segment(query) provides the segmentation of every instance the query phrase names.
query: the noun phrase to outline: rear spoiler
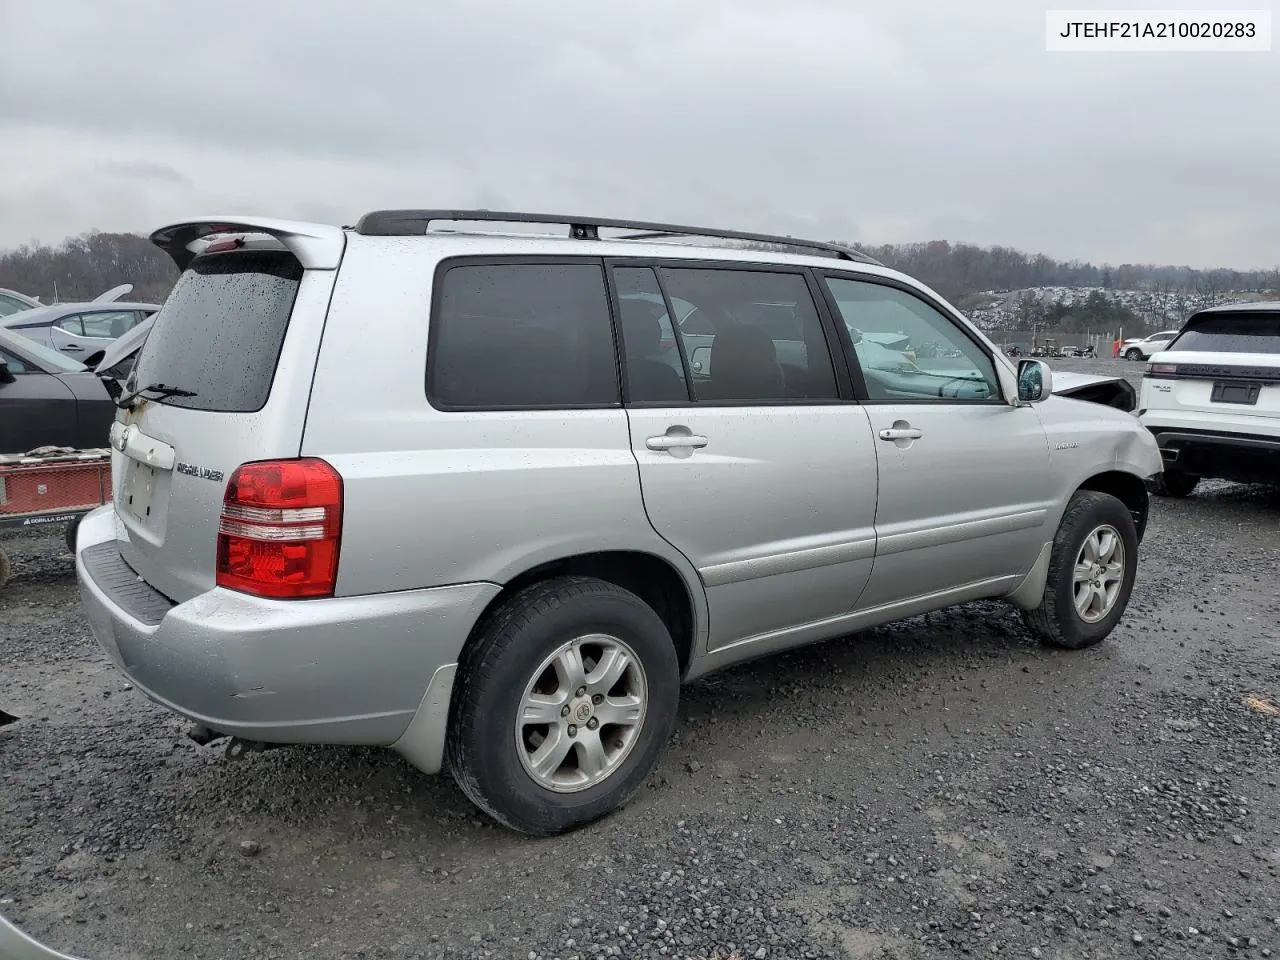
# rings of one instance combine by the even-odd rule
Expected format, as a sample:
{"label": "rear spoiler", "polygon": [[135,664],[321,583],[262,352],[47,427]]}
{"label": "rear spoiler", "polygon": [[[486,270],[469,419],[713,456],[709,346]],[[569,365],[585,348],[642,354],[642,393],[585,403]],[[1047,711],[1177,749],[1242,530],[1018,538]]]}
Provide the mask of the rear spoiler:
{"label": "rear spoiler", "polygon": [[214,235],[264,235],[274,239],[291,252],[306,269],[333,270],[339,266],[347,237],[341,228],[330,225],[252,217],[210,217],[185,221],[160,228],[151,234],[150,240],[166,252],[181,271],[202,251],[201,240]]}
{"label": "rear spoiler", "polygon": [[129,283],[125,283],[117,286],[106,291],[93,299],[91,303],[106,303],[115,302],[133,290],[133,284]]}

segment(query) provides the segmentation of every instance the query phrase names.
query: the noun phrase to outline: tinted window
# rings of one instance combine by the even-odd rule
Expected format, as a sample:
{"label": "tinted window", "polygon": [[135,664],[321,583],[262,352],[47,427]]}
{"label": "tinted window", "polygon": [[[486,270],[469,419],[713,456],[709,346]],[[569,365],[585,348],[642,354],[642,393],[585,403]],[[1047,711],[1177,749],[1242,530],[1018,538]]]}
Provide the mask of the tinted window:
{"label": "tinted window", "polygon": [[1280,313],[1264,314],[1237,313],[1206,316],[1193,321],[1169,348],[1173,351],[1192,351],[1242,353],[1280,354]]}
{"label": "tinted window", "polygon": [[616,405],[619,401],[613,337],[602,266],[594,263],[461,265],[448,268],[441,279],[433,325],[427,391],[436,406],[455,409],[540,408]]}
{"label": "tinted window", "polygon": [[832,277],[826,280],[850,334],[871,400],[988,400],[1001,397],[992,359],[951,320],[917,296],[887,285]]}
{"label": "tinted window", "polygon": [[746,270],[661,268],[661,281],[674,302],[687,301],[697,308],[688,319],[700,318],[707,333],[694,333],[683,323],[680,332],[695,398],[706,401],[770,402],[792,400],[830,400],[838,397],[832,362],[821,323],[803,274]]}
{"label": "tinted window", "polygon": [[627,398],[629,402],[689,402],[689,396],[681,355],[655,272],[647,268],[615,268],[614,279],[619,299],[619,313],[627,381]]}
{"label": "tinted window", "polygon": [[235,252],[199,258],[182,274],[157,318],[137,362],[137,387],[160,383],[196,393],[194,397],[168,397],[162,403],[208,411],[253,412],[266,404],[303,269],[293,255],[282,252]]}

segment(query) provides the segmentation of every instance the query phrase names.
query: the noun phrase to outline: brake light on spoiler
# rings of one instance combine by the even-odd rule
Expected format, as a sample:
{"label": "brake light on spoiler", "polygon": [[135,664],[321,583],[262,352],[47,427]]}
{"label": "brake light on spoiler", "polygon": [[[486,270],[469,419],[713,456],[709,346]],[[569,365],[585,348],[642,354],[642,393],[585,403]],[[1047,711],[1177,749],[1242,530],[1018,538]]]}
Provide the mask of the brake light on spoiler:
{"label": "brake light on spoiler", "polygon": [[237,467],[228,482],[218,529],[216,579],[217,586],[258,596],[279,599],[328,597],[334,594],[340,543],[343,497],[342,478],[331,465],[314,457],[249,463]]}

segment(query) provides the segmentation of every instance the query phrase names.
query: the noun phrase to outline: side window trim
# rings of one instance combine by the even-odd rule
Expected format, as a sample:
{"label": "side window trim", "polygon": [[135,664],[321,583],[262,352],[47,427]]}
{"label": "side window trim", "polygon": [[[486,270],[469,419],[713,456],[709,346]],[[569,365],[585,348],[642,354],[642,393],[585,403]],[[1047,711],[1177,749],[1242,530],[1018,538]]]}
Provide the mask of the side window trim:
{"label": "side window trim", "polygon": [[96,311],[90,311],[79,315],[81,327],[81,332],[79,335],[87,339],[92,339],[99,340],[112,338],[106,337],[102,337],[94,333],[89,332],[92,328],[85,325],[87,320],[91,320],[102,317],[120,313],[122,311],[107,311],[100,310]]}
{"label": "side window trim", "polygon": [[[960,321],[946,304],[924,293],[913,286],[889,277],[825,268],[815,270],[819,278],[824,300],[836,322],[837,332],[852,376],[856,385],[859,402],[871,405],[895,404],[972,405],[1007,405],[1009,401],[1004,395],[997,361],[990,349],[973,335],[967,324]],[[833,279],[888,287],[914,298],[935,311],[982,354],[991,365],[997,391],[996,396],[981,401],[942,397],[908,397],[885,399],[871,398],[862,368],[841,311],[828,281]]]}
{"label": "side window trim", "polygon": [[[687,408],[695,405],[690,389],[690,375],[688,363],[678,325],[675,321],[671,300],[662,284],[659,271],[648,262],[630,261],[624,258],[605,258],[605,276],[615,343],[615,357],[624,406],[639,409],[664,408]],[[627,360],[626,334],[622,320],[622,303],[615,272],[620,269],[648,270],[662,297],[682,366],[686,395],[683,400],[667,401],[639,401],[631,399],[631,386]]]}
{"label": "side window trim", "polygon": [[[828,406],[860,402],[844,364],[840,361],[841,347],[832,340],[833,334],[838,336],[838,324],[833,320],[823,292],[826,285],[816,280],[809,266],[761,261],[720,260],[700,258],[637,257],[613,256],[604,259],[613,291],[613,269],[651,268],[657,279],[678,346],[687,384],[692,384],[692,376],[679,324],[675,322],[672,300],[663,275],[665,269],[717,270],[773,273],[797,275],[803,278],[823,332],[838,396],[834,398],[784,398],[768,400],[689,400],[684,403],[660,401],[628,401],[626,405],[640,409],[694,407],[706,408]],[[620,361],[625,367],[625,357],[620,356]],[[615,326],[619,320],[615,312]]]}
{"label": "side window trim", "polygon": [[[574,410],[620,409],[622,377],[618,330],[614,318],[609,286],[610,280],[605,258],[597,256],[540,254],[461,254],[443,258],[434,266],[428,315],[427,356],[423,387],[428,404],[435,410],[445,413],[466,413],[477,414]],[[594,265],[600,269],[605,296],[604,306],[610,323],[610,341],[612,346],[615,389],[614,398],[607,402],[580,404],[509,404],[478,407],[446,403],[437,396],[434,388],[440,313],[444,288],[443,280],[450,269],[457,267],[503,265],[525,266]]]}
{"label": "side window trim", "polygon": [[686,400],[689,405],[694,405],[698,402],[694,397],[693,377],[682,330],[682,323],[677,316],[672,299],[664,280],[662,268],[657,267],[650,267],[663,299],[664,305],[672,333],[681,362],[687,396]]}
{"label": "side window trim", "polygon": [[861,403],[866,394],[860,367],[850,364],[845,344],[847,329],[842,337],[841,332],[844,327],[842,316],[833,300],[829,298],[827,285],[815,269],[807,268],[805,272],[806,281],[818,313],[836,380],[837,390],[843,402]]}

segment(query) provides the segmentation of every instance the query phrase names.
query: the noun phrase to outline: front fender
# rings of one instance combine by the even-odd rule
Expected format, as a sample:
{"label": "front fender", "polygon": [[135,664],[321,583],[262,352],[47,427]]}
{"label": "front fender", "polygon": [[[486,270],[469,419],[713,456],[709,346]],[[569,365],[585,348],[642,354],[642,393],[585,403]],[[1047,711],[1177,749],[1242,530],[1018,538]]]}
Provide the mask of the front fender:
{"label": "front fender", "polygon": [[1050,457],[1050,471],[1057,484],[1057,500],[1061,512],[1074,492],[1085,486],[1098,486],[1089,481],[1108,474],[1125,475],[1146,486],[1162,469],[1161,455],[1153,435],[1131,414],[1112,407],[1086,401],[1054,396],[1036,406],[1046,432]]}

